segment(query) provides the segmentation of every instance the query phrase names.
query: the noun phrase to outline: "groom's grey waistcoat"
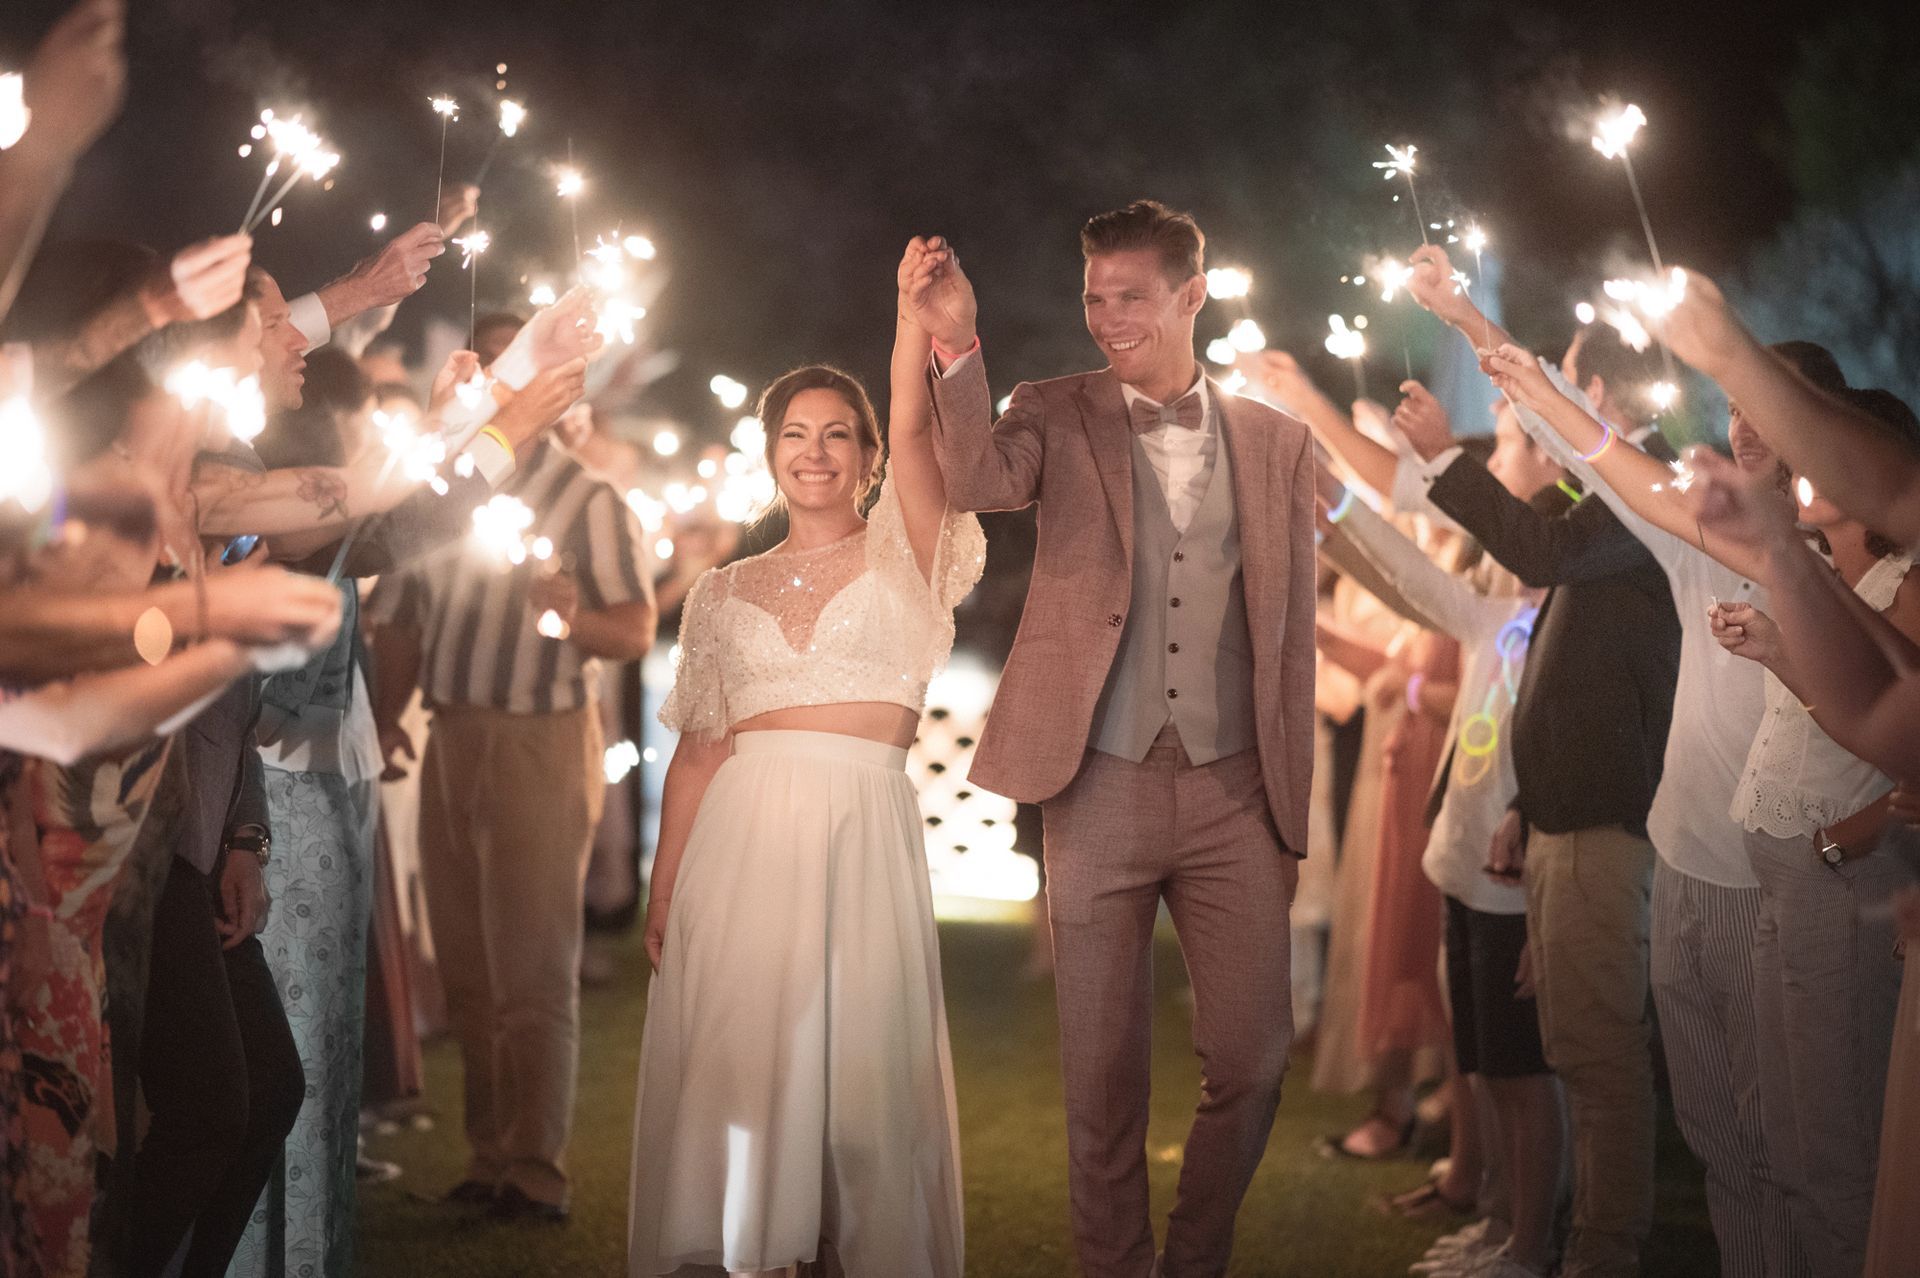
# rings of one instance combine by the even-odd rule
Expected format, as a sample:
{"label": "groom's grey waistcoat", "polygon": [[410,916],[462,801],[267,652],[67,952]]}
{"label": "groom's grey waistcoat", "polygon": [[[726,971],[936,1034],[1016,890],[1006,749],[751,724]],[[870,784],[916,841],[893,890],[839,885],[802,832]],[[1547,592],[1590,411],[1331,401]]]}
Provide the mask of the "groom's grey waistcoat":
{"label": "groom's grey waistcoat", "polygon": [[1239,523],[1234,501],[1230,451],[1215,408],[1208,409],[1217,444],[1204,495],[1184,534],[1175,526],[1161,482],[1137,434],[1133,436],[1133,541],[1131,602],[1117,652],[1094,714],[1091,736],[1092,748],[1136,762],[1143,761],[1156,737],[1171,717],[1190,760],[1202,765],[1256,746],[1253,666],[1243,583]]}

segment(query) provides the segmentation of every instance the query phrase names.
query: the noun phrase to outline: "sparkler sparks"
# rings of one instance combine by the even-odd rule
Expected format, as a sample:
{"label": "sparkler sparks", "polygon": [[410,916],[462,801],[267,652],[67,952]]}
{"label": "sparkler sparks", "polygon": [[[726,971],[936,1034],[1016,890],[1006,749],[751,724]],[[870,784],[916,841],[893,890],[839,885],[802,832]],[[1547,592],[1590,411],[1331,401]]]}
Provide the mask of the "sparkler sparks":
{"label": "sparkler sparks", "polygon": [[1679,388],[1671,381],[1661,381],[1652,384],[1647,389],[1648,398],[1658,411],[1665,412],[1671,409],[1679,398]]}
{"label": "sparkler sparks", "polygon": [[1381,289],[1381,294],[1383,302],[1392,302],[1399,291],[1406,287],[1415,274],[1415,269],[1393,258],[1387,258],[1376,263],[1367,272]]}
{"label": "sparkler sparks", "polygon": [[1232,365],[1238,357],[1239,352],[1227,338],[1222,337],[1211,340],[1206,349],[1206,357],[1213,363],[1223,366]]}
{"label": "sparkler sparks", "polygon": [[8,149],[19,142],[25,134],[31,122],[31,111],[24,102],[24,76],[19,73],[0,74],[0,150]]}
{"label": "sparkler sparks", "polygon": [[541,283],[533,287],[529,294],[529,304],[535,307],[545,307],[554,305],[557,300],[557,294],[555,289],[551,284]]}
{"label": "sparkler sparks", "polygon": [[1574,306],[1574,313],[1577,321],[1583,326],[1590,325],[1596,321],[1597,313],[1592,303],[1587,301],[1581,301]]}
{"label": "sparkler sparks", "polygon": [[509,99],[501,99],[498,109],[498,125],[500,133],[506,137],[513,138],[527,118],[527,110],[520,102]]}
{"label": "sparkler sparks", "polygon": [[569,167],[563,167],[556,172],[556,194],[563,198],[574,198],[584,190],[585,179],[579,170]]}
{"label": "sparkler sparks", "polygon": [[1250,318],[1242,318],[1234,323],[1229,330],[1226,339],[1234,350],[1249,353],[1261,350],[1267,345],[1267,338],[1258,323]]}
{"label": "sparkler sparks", "polygon": [[637,260],[648,261],[654,260],[657,255],[657,248],[648,237],[637,235],[629,235],[623,241],[623,247],[628,254]]}
{"label": "sparkler sparks", "polygon": [[472,513],[473,537],[481,550],[503,567],[516,567],[526,562],[530,553],[526,533],[534,523],[534,513],[523,501],[505,494],[494,494],[486,504],[475,507]]}
{"label": "sparkler sparks", "polygon": [[1648,121],[1639,106],[1629,103],[1605,113],[1596,121],[1596,131],[1591,140],[1594,149],[1607,159],[1624,158],[1630,145]]}
{"label": "sparkler sparks", "polygon": [[218,409],[225,418],[228,431],[240,441],[251,441],[261,433],[266,423],[265,404],[258,376],[237,378],[232,368],[211,368],[197,359],[176,368],[164,379],[164,388],[190,410],[206,404]]}
{"label": "sparkler sparks", "polygon": [[1405,176],[1416,220],[1424,243],[1430,243],[1428,236],[1428,225],[1420,209],[1414,178],[1417,148],[1413,143],[1399,149],[1388,143],[1385,148],[1390,158],[1387,162],[1375,161],[1372,166],[1381,171],[1383,178],[1390,181],[1397,176]]}
{"label": "sparkler sparks", "polygon": [[370,229],[376,233],[383,231],[388,224],[388,216],[383,212],[376,212],[369,219]]}
{"label": "sparkler sparks", "polygon": [[455,99],[449,96],[435,96],[430,99],[430,106],[435,113],[450,121],[458,118],[458,105]]}
{"label": "sparkler sparks", "polygon": [[[267,165],[241,225],[241,233],[251,233],[268,212],[276,207],[302,176],[323,179],[342,159],[319,135],[305,125],[299,115],[284,119],[268,109],[261,112],[260,123],[252,129],[253,138],[270,140],[274,150],[274,157]],[[285,166],[290,166],[293,172],[271,198],[264,198],[270,181]]]}
{"label": "sparkler sparks", "polygon": [[1325,339],[1325,348],[1332,354],[1341,359],[1356,360],[1363,358],[1366,352],[1365,336],[1359,331],[1350,327],[1343,316],[1335,314],[1329,316],[1330,335]]}
{"label": "sparkler sparks", "polygon": [[31,513],[42,508],[53,494],[54,480],[47,458],[44,430],[26,395],[16,395],[0,401],[0,460],[0,503],[13,502]]}
{"label": "sparkler sparks", "polygon": [[1222,299],[1244,298],[1250,293],[1252,282],[1250,273],[1240,268],[1225,267],[1209,269],[1206,273],[1207,292],[1210,297]]}
{"label": "sparkler sparks", "polygon": [[490,247],[491,242],[489,233],[483,230],[476,229],[467,236],[454,238],[451,242],[462,249],[462,269],[470,269],[477,257],[485,253]]}
{"label": "sparkler sparks", "polygon": [[736,409],[742,406],[746,401],[748,389],[745,385],[722,373],[710,379],[709,388],[725,408]]}

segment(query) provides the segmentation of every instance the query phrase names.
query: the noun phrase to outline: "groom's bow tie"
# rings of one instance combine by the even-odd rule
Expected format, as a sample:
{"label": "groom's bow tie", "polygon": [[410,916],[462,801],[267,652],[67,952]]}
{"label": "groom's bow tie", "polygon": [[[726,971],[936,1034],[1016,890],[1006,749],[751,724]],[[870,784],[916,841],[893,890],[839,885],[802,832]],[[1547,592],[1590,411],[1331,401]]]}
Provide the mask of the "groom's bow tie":
{"label": "groom's bow tie", "polygon": [[1131,422],[1135,433],[1145,434],[1165,425],[1175,425],[1195,432],[1202,428],[1203,408],[1200,395],[1194,390],[1170,406],[1156,404],[1143,398],[1134,399],[1130,407]]}

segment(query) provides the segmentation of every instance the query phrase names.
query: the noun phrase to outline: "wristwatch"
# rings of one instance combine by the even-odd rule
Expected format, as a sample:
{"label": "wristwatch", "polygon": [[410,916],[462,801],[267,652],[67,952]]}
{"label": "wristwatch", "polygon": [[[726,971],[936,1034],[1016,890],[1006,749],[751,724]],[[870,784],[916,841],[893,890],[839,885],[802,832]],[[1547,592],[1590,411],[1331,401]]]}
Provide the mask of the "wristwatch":
{"label": "wristwatch", "polygon": [[1819,831],[1817,835],[1819,854],[1822,861],[1830,868],[1837,870],[1843,865],[1846,859],[1845,850],[1828,836],[1825,831]]}
{"label": "wristwatch", "polygon": [[260,866],[265,869],[270,859],[271,837],[263,831],[256,833],[235,833],[226,840],[226,848],[229,852],[236,851],[245,851],[255,856]]}

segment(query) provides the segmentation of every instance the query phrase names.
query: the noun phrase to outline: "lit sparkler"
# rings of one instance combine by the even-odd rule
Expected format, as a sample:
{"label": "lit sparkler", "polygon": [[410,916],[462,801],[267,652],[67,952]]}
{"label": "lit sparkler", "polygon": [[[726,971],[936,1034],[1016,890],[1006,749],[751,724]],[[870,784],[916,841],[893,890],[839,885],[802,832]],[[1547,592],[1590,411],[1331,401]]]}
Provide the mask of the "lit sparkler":
{"label": "lit sparkler", "polygon": [[533,287],[529,294],[529,304],[537,308],[541,308],[554,305],[557,301],[557,294],[553,285],[544,282]]}
{"label": "lit sparkler", "polygon": [[1592,303],[1587,301],[1582,301],[1575,304],[1574,311],[1577,322],[1584,326],[1593,324],[1597,318],[1597,313]]}
{"label": "lit sparkler", "polygon": [[1357,400],[1366,398],[1364,367],[1363,363],[1367,348],[1364,335],[1356,328],[1349,327],[1345,317],[1333,313],[1328,320],[1330,332],[1325,341],[1325,346],[1329,353],[1352,363],[1355,381],[1355,392]]}
{"label": "lit sparkler", "polygon": [[1651,384],[1647,389],[1648,398],[1658,411],[1665,412],[1671,409],[1679,398],[1679,388],[1671,381],[1662,381]]}
{"label": "lit sparkler", "polygon": [[[516,567],[527,562],[529,557],[537,557],[527,535],[534,522],[534,513],[523,501],[505,494],[494,494],[486,504],[474,508],[472,515],[474,540],[481,550],[502,567]],[[551,555],[551,543],[546,547]]]}
{"label": "lit sparkler", "polygon": [[8,149],[19,142],[26,132],[31,122],[31,111],[24,101],[24,76],[19,73],[0,74],[0,150]]}
{"label": "lit sparkler", "polygon": [[1421,212],[1414,180],[1417,146],[1410,144],[1400,149],[1388,143],[1385,148],[1391,158],[1385,162],[1375,161],[1372,166],[1382,171],[1383,178],[1391,182],[1396,175],[1405,177],[1416,218],[1424,243],[1430,243],[1427,224]]}
{"label": "lit sparkler", "polygon": [[657,254],[656,246],[648,237],[637,235],[628,235],[622,243],[625,251],[636,260],[653,261]]}
{"label": "lit sparkler", "polygon": [[369,218],[369,224],[372,231],[376,233],[384,231],[388,224],[388,216],[383,212],[376,212]]}
{"label": "lit sparkler", "polygon": [[584,190],[585,178],[577,169],[566,167],[559,170],[556,175],[556,194],[563,198],[572,198],[577,196]]}
{"label": "lit sparkler", "polygon": [[13,502],[29,512],[38,511],[51,497],[55,483],[47,457],[44,431],[27,395],[21,394],[0,401],[0,456],[5,462],[0,467],[0,503]]}
{"label": "lit sparkler", "polygon": [[1226,339],[1233,349],[1240,352],[1251,353],[1264,349],[1267,344],[1267,338],[1258,323],[1250,318],[1242,318],[1234,323],[1229,330]]}
{"label": "lit sparkler", "polygon": [[450,96],[440,95],[430,98],[431,109],[442,118],[442,130],[436,186],[436,194],[433,216],[438,219],[440,212],[443,189],[448,125],[458,118],[458,103]]}
{"label": "lit sparkler", "polygon": [[1381,289],[1381,297],[1384,302],[1392,302],[1397,294],[1408,285],[1415,273],[1414,268],[1393,258],[1387,258],[1379,261],[1367,272]]}
{"label": "lit sparkler", "polygon": [[745,385],[730,377],[719,373],[711,379],[709,385],[712,392],[726,409],[736,409],[742,406],[746,401],[748,389]]}
{"label": "lit sparkler", "polygon": [[1209,297],[1224,299],[1246,298],[1249,294],[1252,284],[1251,274],[1242,268],[1222,267],[1207,270],[1205,278]]}
{"label": "lit sparkler", "polygon": [[261,433],[266,423],[265,403],[258,376],[238,378],[232,368],[212,368],[198,360],[176,367],[164,380],[164,388],[190,410],[206,404],[218,409],[225,418],[228,432],[241,441],[251,441]]}
{"label": "lit sparkler", "polygon": [[462,250],[462,269],[470,271],[470,323],[468,349],[473,349],[477,338],[477,265],[479,257],[489,249],[491,243],[490,234],[476,226],[467,236],[454,238],[451,242]]}
{"label": "lit sparkler", "polygon": [[[262,111],[260,122],[252,131],[256,140],[264,138],[272,143],[275,154],[266,167],[240,228],[242,234],[251,233],[303,176],[322,179],[340,162],[340,154],[330,149],[321,137],[303,123],[301,117],[281,118],[270,109]],[[270,199],[263,199],[271,180],[284,166],[291,167],[292,173]]]}
{"label": "lit sparkler", "polygon": [[[1211,340],[1206,349],[1206,356],[1213,363],[1223,366],[1231,366],[1237,359],[1240,354],[1227,338],[1222,337]],[[1000,412],[1007,411],[1000,408]]]}
{"label": "lit sparkler", "polygon": [[501,99],[498,109],[498,125],[500,133],[507,138],[515,137],[519,129],[526,119],[527,113],[525,106],[520,102],[510,99]]}
{"label": "lit sparkler", "polygon": [[1631,159],[1631,145],[1647,122],[1647,118],[1637,105],[1630,103],[1604,112],[1597,122],[1592,145],[1604,158],[1621,160],[1641,223],[1655,272],[1664,274],[1665,270]]}

